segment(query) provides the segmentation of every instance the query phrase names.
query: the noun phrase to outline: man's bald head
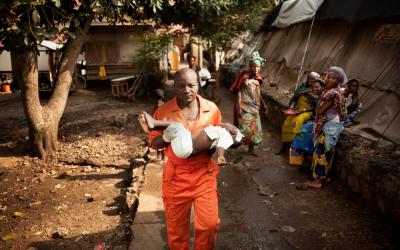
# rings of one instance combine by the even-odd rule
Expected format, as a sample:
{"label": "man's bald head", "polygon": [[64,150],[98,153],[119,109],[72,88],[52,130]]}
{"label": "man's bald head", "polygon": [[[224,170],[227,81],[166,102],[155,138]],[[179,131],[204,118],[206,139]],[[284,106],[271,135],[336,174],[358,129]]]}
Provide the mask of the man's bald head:
{"label": "man's bald head", "polygon": [[182,80],[183,78],[190,79],[195,79],[196,83],[198,81],[198,77],[196,72],[192,69],[188,68],[184,68],[179,70],[175,73],[174,82],[175,84],[178,81]]}
{"label": "man's bald head", "polygon": [[178,105],[182,106],[181,107],[181,108],[188,105],[196,100],[196,97],[198,92],[199,86],[197,74],[194,70],[187,68],[183,68],[185,69],[178,70],[175,75],[174,82],[175,91],[178,101]]}

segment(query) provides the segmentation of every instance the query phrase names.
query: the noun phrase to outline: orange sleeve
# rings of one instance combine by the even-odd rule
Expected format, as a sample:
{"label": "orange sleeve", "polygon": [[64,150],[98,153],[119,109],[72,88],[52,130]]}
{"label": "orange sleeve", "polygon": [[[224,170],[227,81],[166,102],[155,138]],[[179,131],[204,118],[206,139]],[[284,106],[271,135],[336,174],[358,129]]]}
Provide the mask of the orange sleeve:
{"label": "orange sleeve", "polygon": [[214,126],[220,126],[222,122],[222,116],[220,110],[219,111],[218,107],[216,107],[216,111],[214,117],[215,117],[214,120],[214,124],[215,122]]}
{"label": "orange sleeve", "polygon": [[[161,136],[163,135],[163,131],[161,130],[152,130],[147,134],[148,138],[148,145],[151,146],[153,139],[159,136]],[[159,110],[160,109],[156,109],[153,115],[153,118],[157,120],[162,120],[160,116],[161,116]]]}

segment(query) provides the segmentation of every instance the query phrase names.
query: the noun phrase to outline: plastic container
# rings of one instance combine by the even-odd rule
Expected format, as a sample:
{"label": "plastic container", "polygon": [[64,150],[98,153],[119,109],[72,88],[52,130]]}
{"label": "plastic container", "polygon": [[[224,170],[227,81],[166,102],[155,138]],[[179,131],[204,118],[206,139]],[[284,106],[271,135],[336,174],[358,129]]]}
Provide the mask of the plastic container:
{"label": "plastic container", "polygon": [[291,147],[289,151],[289,164],[292,165],[299,166],[303,165],[304,161],[304,159],[303,152],[300,151],[296,149]]}
{"label": "plastic container", "polygon": [[6,92],[7,93],[11,92],[10,85],[8,84],[3,84],[2,87],[2,92]]}

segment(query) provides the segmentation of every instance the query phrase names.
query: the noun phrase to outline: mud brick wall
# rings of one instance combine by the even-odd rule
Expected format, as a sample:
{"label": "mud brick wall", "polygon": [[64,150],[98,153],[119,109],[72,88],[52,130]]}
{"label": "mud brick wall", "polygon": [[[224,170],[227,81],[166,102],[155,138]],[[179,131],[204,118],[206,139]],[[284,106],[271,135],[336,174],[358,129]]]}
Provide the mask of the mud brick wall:
{"label": "mud brick wall", "polygon": [[269,123],[273,124],[273,126],[277,128],[281,128],[285,119],[284,114],[283,116],[282,109],[289,107],[288,106],[288,105],[282,102],[275,98],[271,95],[267,94],[267,92],[266,91],[262,91],[263,103],[263,109],[264,113],[267,118]]}
{"label": "mud brick wall", "polygon": [[[335,176],[348,184],[353,191],[359,194],[372,206],[376,207],[396,225],[400,225],[400,151],[399,147],[389,143],[384,143],[381,141],[375,142],[350,133],[344,130],[336,148],[335,158],[334,162]],[[279,129],[282,126],[284,119],[281,109],[288,106],[274,98],[274,97],[263,92],[262,96],[266,106],[266,119]]]}
{"label": "mud brick wall", "polygon": [[397,224],[400,224],[400,151],[394,144],[384,144],[380,141],[374,142],[348,132],[344,131],[341,136],[337,149],[335,157],[336,174],[340,179],[345,180],[354,192],[360,193],[369,204],[376,205],[382,213],[388,216]]}

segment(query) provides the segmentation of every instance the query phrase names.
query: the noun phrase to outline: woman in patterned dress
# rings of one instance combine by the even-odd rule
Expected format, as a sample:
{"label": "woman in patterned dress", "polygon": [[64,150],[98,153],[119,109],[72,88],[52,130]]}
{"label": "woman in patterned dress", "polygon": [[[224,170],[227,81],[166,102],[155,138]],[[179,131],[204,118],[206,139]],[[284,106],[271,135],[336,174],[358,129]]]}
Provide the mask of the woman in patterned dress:
{"label": "woman in patterned dress", "polygon": [[250,70],[243,72],[233,83],[230,88],[231,91],[235,91],[236,94],[234,102],[234,125],[238,126],[244,137],[243,142],[244,144],[248,145],[248,153],[254,156],[257,156],[253,147],[261,143],[263,135],[259,111],[261,100],[261,92],[260,88],[263,79],[259,74],[260,68],[264,66],[264,59],[260,57],[259,52],[253,52],[250,62]]}
{"label": "woman in patterned dress", "polygon": [[322,181],[328,179],[331,170],[334,154],[335,146],[343,129],[342,123],[346,117],[345,98],[340,90],[340,86],[347,81],[346,75],[342,68],[336,67],[330,67],[325,82],[325,89],[321,96],[316,108],[316,115],[313,127],[314,144],[315,144],[311,169],[312,171],[312,179],[304,184],[307,187],[320,189],[322,185]]}

